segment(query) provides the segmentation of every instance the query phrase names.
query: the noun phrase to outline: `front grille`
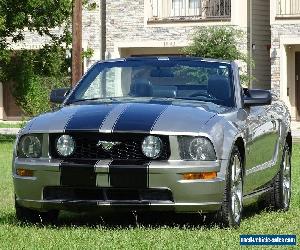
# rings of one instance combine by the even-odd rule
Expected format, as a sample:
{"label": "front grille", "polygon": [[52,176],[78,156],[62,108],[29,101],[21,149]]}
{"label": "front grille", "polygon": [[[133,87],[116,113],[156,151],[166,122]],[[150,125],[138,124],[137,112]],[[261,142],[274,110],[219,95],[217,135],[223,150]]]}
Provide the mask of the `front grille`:
{"label": "front grille", "polygon": [[74,200],[101,201],[105,202],[124,201],[134,201],[138,202],[157,201],[173,202],[173,199],[171,191],[167,189],[157,189],[153,188],[145,189],[138,189],[104,188],[99,188],[69,187],[45,187],[43,192],[43,196],[44,200]]}
{"label": "front grille", "polygon": [[[52,158],[59,159],[63,159],[74,160],[78,159],[97,160],[101,159],[124,160],[150,160],[142,153],[142,143],[144,138],[149,135],[141,134],[123,134],[119,133],[113,134],[89,133],[71,133],[67,134],[74,138],[76,145],[75,151],[72,156],[67,157],[63,157],[58,154],[56,148],[56,140],[63,134],[50,134],[50,154]],[[170,155],[170,149],[168,136],[159,136],[163,143],[162,154],[155,160],[167,160]],[[116,143],[110,150],[105,150],[103,146],[99,145],[99,141],[104,141]]]}

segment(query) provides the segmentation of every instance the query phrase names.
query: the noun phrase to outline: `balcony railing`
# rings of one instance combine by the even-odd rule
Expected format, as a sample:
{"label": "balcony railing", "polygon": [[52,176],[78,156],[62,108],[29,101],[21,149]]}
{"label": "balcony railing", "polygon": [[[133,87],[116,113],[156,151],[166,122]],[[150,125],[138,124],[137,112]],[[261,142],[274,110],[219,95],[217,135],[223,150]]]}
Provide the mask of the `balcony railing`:
{"label": "balcony railing", "polygon": [[150,0],[150,4],[151,8],[148,21],[171,21],[208,20],[231,19],[231,0]]}
{"label": "balcony railing", "polygon": [[276,16],[280,18],[281,17],[288,17],[286,18],[293,17],[300,17],[300,0],[277,0],[277,11]]}

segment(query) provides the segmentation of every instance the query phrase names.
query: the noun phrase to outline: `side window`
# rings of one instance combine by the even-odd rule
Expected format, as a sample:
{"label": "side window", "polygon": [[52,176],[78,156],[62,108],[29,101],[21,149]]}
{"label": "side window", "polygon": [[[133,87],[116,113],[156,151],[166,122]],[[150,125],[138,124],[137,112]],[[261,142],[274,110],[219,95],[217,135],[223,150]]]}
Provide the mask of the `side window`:
{"label": "side window", "polygon": [[122,76],[123,78],[125,73],[122,74],[122,71],[126,71],[126,70],[116,67],[112,68],[108,68],[99,73],[91,82],[88,88],[84,93],[82,97],[84,99],[98,98],[113,97],[123,96],[122,81]]}
{"label": "side window", "polygon": [[102,84],[104,81],[105,80],[103,76],[105,75],[102,73],[98,75],[97,76],[91,83],[90,86],[82,96],[81,98],[84,99],[99,98],[104,97],[105,90],[102,88]]}

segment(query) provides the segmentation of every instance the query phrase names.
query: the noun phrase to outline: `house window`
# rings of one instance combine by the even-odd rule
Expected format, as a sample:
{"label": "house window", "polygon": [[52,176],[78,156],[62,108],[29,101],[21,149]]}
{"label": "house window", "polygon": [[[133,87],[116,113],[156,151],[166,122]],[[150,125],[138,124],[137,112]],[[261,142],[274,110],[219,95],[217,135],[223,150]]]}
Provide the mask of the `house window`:
{"label": "house window", "polygon": [[282,17],[300,16],[300,0],[276,0],[277,4],[277,8],[276,12],[277,16]]}
{"label": "house window", "polygon": [[184,16],[199,15],[200,13],[201,0],[172,0],[172,16]]}
{"label": "house window", "polygon": [[154,0],[151,2],[152,6],[152,13],[153,17],[158,17],[158,1],[156,0]]}
{"label": "house window", "polygon": [[195,9],[200,8],[201,1],[199,0],[189,0],[189,8],[191,9]]}
{"label": "house window", "polygon": [[231,0],[149,0],[152,10],[152,12],[149,17],[149,21],[158,21],[170,19],[171,20],[182,21],[186,21],[199,19],[200,20],[208,18],[215,19],[217,18],[222,19],[230,19],[231,13]]}
{"label": "house window", "polygon": [[202,1],[200,0],[189,0],[189,15],[191,15],[196,16],[201,14],[201,5]]}
{"label": "house window", "polygon": [[172,0],[172,16],[182,16],[184,12],[184,1],[182,0]]}

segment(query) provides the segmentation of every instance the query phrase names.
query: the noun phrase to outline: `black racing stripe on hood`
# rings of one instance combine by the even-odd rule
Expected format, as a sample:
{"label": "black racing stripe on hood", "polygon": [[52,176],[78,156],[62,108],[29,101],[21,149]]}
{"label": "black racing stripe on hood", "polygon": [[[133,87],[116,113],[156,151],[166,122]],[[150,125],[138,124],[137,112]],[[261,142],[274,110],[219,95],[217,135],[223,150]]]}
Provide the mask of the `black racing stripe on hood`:
{"label": "black racing stripe on hood", "polygon": [[114,128],[114,132],[131,131],[137,131],[142,132],[149,133],[157,120],[162,113],[169,105],[154,104],[140,103],[135,103],[126,109],[126,110],[119,118]]}
{"label": "black racing stripe on hood", "polygon": [[113,160],[109,166],[109,181],[111,187],[120,188],[147,188],[149,185],[149,167],[150,161],[146,161],[142,162],[138,161],[131,161]]}
{"label": "black racing stripe on hood", "polygon": [[80,107],[78,110],[70,120],[66,126],[65,131],[68,132],[68,131],[81,130],[98,131],[102,124],[105,119],[109,114],[118,104],[104,104],[102,105],[88,105]]}

